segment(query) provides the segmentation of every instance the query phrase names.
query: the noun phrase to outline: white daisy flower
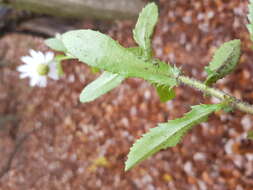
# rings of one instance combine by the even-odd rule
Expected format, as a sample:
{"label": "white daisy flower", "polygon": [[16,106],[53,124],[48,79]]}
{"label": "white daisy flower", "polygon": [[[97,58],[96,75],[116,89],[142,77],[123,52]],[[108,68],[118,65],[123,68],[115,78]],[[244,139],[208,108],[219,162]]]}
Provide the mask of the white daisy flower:
{"label": "white daisy flower", "polygon": [[33,86],[46,87],[47,83],[47,77],[49,77],[55,80],[59,80],[59,76],[57,67],[57,63],[54,58],[54,53],[50,52],[48,52],[44,54],[43,53],[39,51],[37,52],[33,50],[30,50],[29,52],[31,56],[25,56],[21,57],[22,62],[26,63],[25,64],[18,67],[17,70],[22,73],[20,74],[20,78],[24,78],[29,77],[30,79],[30,86]]}

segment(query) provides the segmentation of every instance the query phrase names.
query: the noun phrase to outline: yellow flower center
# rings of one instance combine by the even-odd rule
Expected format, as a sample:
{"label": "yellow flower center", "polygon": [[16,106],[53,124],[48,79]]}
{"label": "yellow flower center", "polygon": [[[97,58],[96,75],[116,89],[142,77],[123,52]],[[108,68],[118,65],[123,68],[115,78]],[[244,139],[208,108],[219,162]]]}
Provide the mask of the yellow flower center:
{"label": "yellow flower center", "polygon": [[49,70],[49,66],[46,64],[40,64],[37,66],[37,70],[38,74],[43,76],[48,74]]}

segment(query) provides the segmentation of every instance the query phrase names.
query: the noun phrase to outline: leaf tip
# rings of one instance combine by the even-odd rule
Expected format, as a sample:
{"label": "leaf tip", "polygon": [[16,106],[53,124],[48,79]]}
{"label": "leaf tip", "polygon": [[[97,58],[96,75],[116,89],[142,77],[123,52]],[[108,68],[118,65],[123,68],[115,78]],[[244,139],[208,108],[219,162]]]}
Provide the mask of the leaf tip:
{"label": "leaf tip", "polygon": [[52,49],[57,51],[66,52],[66,49],[61,40],[62,39],[56,38],[48,38],[50,39],[46,39],[44,42],[48,47]]}
{"label": "leaf tip", "polygon": [[130,166],[126,163],[128,162],[125,162],[125,166],[124,171],[126,172],[130,170]]}
{"label": "leaf tip", "polygon": [[133,161],[132,156],[133,155],[130,155],[132,147],[130,149],[129,155],[128,153],[127,160],[125,162],[125,166],[124,170],[125,172],[130,170],[136,166],[138,163],[139,165],[139,162]]}
{"label": "leaf tip", "polygon": [[91,99],[87,96],[86,89],[85,87],[80,94],[79,99],[80,102],[82,103],[86,103],[91,101]]}

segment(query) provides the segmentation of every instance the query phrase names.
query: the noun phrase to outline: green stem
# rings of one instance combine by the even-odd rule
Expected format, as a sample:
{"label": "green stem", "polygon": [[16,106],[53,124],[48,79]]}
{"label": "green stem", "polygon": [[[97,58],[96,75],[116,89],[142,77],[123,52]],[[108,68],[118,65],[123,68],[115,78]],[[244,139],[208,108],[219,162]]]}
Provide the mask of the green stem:
{"label": "green stem", "polygon": [[61,55],[57,57],[56,55],[56,59],[59,63],[60,62],[64,60],[74,59],[75,58],[69,55]]}
{"label": "green stem", "polygon": [[213,96],[223,101],[229,100],[231,106],[232,106],[244,112],[248,113],[253,114],[253,106],[248,104],[248,103],[243,102],[228,94],[215,88],[210,87],[206,85],[201,82],[194,79],[192,79],[188,77],[180,75],[177,79],[179,83],[185,84],[197,89],[205,93],[206,94]]}

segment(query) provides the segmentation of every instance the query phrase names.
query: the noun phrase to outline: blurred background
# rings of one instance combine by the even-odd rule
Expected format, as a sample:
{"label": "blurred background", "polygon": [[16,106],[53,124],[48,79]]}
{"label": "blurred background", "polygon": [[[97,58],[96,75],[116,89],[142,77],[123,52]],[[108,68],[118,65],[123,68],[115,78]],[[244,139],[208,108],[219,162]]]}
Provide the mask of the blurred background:
{"label": "blurred background", "polygon": [[[181,86],[176,89],[177,97],[172,101],[161,104],[153,86],[140,79],[128,79],[116,89],[93,102],[84,104],[79,103],[79,95],[83,87],[95,79],[100,74],[94,74],[85,64],[74,61],[65,61],[63,65],[65,74],[59,81],[50,81],[46,88],[30,87],[28,80],[21,80],[16,69],[22,63],[20,57],[28,54],[29,48],[45,52],[49,50],[44,43],[44,39],[66,31],[76,29],[91,29],[106,33],[126,47],[135,46],[132,33],[138,13],[147,2],[140,0],[17,0],[0,0],[0,163],[0,190],[46,190],[50,189],[83,190],[99,189],[104,190],[120,189],[133,190],[166,190],[253,190],[253,142],[245,138],[246,132],[252,128],[253,117],[238,111],[229,114],[221,112],[211,116],[208,122],[195,127],[177,147],[162,151],[128,172],[124,172],[124,162],[131,146],[137,138],[160,122],[179,117],[189,110],[191,105],[202,103],[216,103],[216,99],[204,99],[201,93],[185,86]],[[249,35],[246,28],[248,8],[248,1],[210,0],[157,0],[160,10],[160,18],[153,39],[153,46],[156,57],[181,67],[185,74],[203,81],[205,77],[204,67],[209,62],[216,47],[226,41],[237,38],[242,40],[243,53],[238,68],[234,73],[219,81],[216,87],[253,104],[253,55]]]}

